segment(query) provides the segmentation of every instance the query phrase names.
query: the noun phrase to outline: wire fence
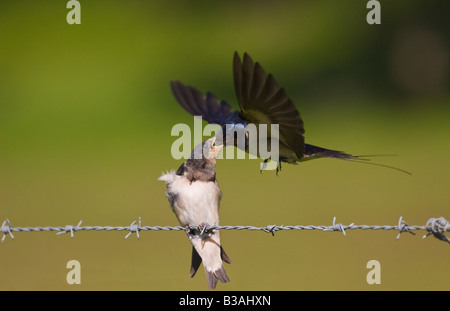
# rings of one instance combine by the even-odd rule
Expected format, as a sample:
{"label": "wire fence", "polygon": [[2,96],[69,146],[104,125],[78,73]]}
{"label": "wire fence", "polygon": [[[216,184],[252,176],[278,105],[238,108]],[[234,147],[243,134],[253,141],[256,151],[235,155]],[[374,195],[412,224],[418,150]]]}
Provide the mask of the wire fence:
{"label": "wire fence", "polygon": [[57,235],[70,233],[72,239],[77,231],[129,231],[124,238],[128,238],[131,234],[135,233],[138,239],[140,238],[139,232],[152,230],[157,231],[180,231],[197,230],[203,232],[211,230],[243,230],[260,231],[273,234],[278,231],[295,230],[311,230],[334,231],[340,232],[345,235],[347,230],[391,230],[398,231],[397,239],[399,239],[400,235],[405,232],[415,235],[414,231],[421,230],[428,231],[422,238],[425,238],[431,235],[440,240],[450,244],[450,239],[444,233],[450,231],[450,223],[444,217],[434,218],[430,218],[424,226],[410,225],[404,221],[400,216],[397,225],[356,225],[352,223],[348,225],[344,225],[340,223],[336,223],[336,217],[334,217],[332,224],[328,226],[306,225],[286,225],[288,226],[268,225],[263,227],[249,226],[218,226],[214,225],[198,226],[141,226],[141,219],[134,221],[128,226],[81,226],[82,220],[76,226],[69,225],[53,227],[49,226],[45,227],[13,227],[8,219],[3,222],[0,231],[3,232],[2,242],[9,236],[14,239],[13,232],[35,232],[56,231]]}

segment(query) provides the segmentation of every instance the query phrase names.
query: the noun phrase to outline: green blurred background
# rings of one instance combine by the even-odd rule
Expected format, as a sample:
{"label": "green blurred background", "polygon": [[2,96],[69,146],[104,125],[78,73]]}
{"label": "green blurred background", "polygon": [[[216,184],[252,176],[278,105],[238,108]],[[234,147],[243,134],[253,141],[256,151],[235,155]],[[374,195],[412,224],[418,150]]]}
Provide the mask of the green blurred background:
{"label": "green blurred background", "polygon": [[[193,124],[193,118],[178,105],[171,93],[168,81],[176,79],[216,94],[236,108],[231,69],[233,51],[247,52],[277,78],[296,104],[304,120],[308,143],[358,154],[397,154],[373,160],[413,172],[411,176],[390,169],[323,158],[293,166],[286,164],[278,177],[272,172],[259,173],[259,160],[218,160],[217,177],[224,194],[221,206],[221,225],[331,225],[334,215],[342,224],[396,225],[401,215],[409,224],[424,225],[430,217],[449,217],[450,183],[449,1],[381,1],[381,25],[366,24],[366,1],[294,1],[290,2],[248,1],[81,1],[81,25],[66,24],[66,1],[0,1],[0,220],[10,219],[13,226],[62,226],[70,224],[124,226],[141,217],[143,225],[178,225],[164,194],[165,185],[157,180],[162,171],[178,168],[182,161],[171,158],[170,147],[175,138],[169,133],[175,123]],[[450,246],[431,237],[422,240],[423,230],[415,236],[405,233],[396,241],[396,231],[349,231],[345,237],[339,232],[305,231],[283,231],[274,235],[248,231],[222,231],[222,242],[233,263],[225,267],[232,282],[218,285],[218,290],[450,290]],[[77,232],[74,238],[53,232],[17,233],[0,244],[0,290],[207,290],[203,270],[193,280],[188,277],[191,247],[184,233],[147,231],[124,240],[125,232]],[[373,258],[381,262],[381,285],[366,284],[366,263]],[[81,262],[81,286],[66,284],[67,262],[73,258]]]}

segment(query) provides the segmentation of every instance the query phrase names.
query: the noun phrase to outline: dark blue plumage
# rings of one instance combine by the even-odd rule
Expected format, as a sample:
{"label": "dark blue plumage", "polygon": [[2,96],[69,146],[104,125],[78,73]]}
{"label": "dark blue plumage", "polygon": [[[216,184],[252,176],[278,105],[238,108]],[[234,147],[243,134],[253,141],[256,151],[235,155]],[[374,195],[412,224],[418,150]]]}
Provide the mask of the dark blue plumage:
{"label": "dark blue plumage", "polygon": [[[233,74],[235,90],[240,110],[233,110],[231,106],[224,101],[218,99],[211,93],[203,94],[193,87],[185,85],[178,81],[171,81],[171,88],[175,97],[182,107],[192,115],[200,116],[209,123],[222,125],[224,137],[226,133],[227,125],[229,130],[233,126],[243,128],[251,123],[257,125],[266,123],[268,127],[272,124],[279,124],[279,160],[291,164],[317,158],[333,158],[364,162],[369,160],[340,151],[319,147],[305,143],[303,122],[299,113],[291,99],[287,95],[284,89],[279,87],[275,79],[271,74],[267,75],[259,63],[254,63],[248,54],[244,53],[243,62],[235,51],[233,62]],[[224,143],[236,144],[236,140]],[[244,144],[248,152],[248,140]],[[407,173],[401,169],[393,168]]]}

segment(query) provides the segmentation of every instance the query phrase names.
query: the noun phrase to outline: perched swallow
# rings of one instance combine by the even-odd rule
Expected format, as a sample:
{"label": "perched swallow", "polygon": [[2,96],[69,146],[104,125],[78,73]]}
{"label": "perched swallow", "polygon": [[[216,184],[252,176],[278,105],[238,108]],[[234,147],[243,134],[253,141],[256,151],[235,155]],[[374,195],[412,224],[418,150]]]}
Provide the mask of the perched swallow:
{"label": "perched swallow", "polygon": [[[208,225],[219,225],[219,205],[222,194],[217,182],[215,170],[216,158],[224,145],[214,146],[215,136],[201,143],[203,151],[202,158],[197,159],[192,156],[180,166],[177,172],[173,171],[163,175],[158,179],[166,182],[166,194],[172,209],[181,225],[186,227],[187,234],[193,246],[190,276],[193,277],[202,262],[204,267],[209,289],[215,289],[219,280],[223,283],[230,282],[221,260],[232,263],[220,244],[220,237],[219,230],[205,230]],[[194,225],[198,230],[189,228]]]}
{"label": "perched swallow", "polygon": [[[185,85],[178,81],[171,81],[172,92],[179,103],[186,111],[195,116],[200,116],[209,123],[213,123],[222,126],[223,130],[222,136],[226,136],[226,128],[238,127],[243,128],[251,123],[256,125],[267,124],[268,128],[273,124],[279,124],[279,165],[276,172],[281,168],[281,162],[286,162],[292,164],[308,160],[320,158],[335,158],[389,167],[410,174],[400,169],[381,164],[362,162],[369,160],[362,158],[368,156],[356,156],[340,151],[323,148],[305,143],[304,135],[305,131],[302,119],[292,100],[288,96],[283,88],[280,88],[272,74],[267,75],[264,70],[258,62],[254,63],[249,55],[244,52],[243,62],[235,51],[233,61],[233,74],[235,91],[240,111],[234,111],[229,104],[210,93],[203,94],[193,87]],[[248,141],[246,141],[245,148],[248,153]],[[270,146],[270,135],[268,135],[268,146]],[[230,142],[236,145],[236,140]],[[230,144],[228,140],[224,144]],[[263,160],[267,162],[268,158]]]}

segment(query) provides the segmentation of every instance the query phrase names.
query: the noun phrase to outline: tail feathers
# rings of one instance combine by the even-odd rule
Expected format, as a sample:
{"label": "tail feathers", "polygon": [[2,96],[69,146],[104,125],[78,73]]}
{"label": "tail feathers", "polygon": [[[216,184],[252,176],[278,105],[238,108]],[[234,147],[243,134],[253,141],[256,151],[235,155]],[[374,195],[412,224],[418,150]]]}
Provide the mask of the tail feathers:
{"label": "tail feathers", "polygon": [[360,157],[358,156],[354,156],[341,151],[333,150],[320,147],[312,145],[306,144],[305,146],[305,150],[304,157],[307,159],[311,158],[311,159],[315,158],[324,157],[330,158],[347,159],[360,159]]}
{"label": "tail feathers", "polygon": [[226,283],[230,281],[226,273],[225,269],[222,266],[220,269],[213,271],[207,271],[205,267],[206,278],[207,276],[208,288],[211,290],[215,289],[217,284],[219,280],[223,283]]}
{"label": "tail feathers", "polygon": [[395,170],[409,175],[413,174],[410,172],[396,167],[383,164],[372,162],[367,158],[378,156],[391,156],[389,155],[353,155],[340,151],[323,148],[317,146],[306,144],[305,147],[305,153],[302,161],[325,157],[326,158],[333,158],[345,160],[349,161],[377,166],[383,167]]}
{"label": "tail feathers", "polygon": [[[205,270],[206,275],[209,289],[215,289],[216,286],[219,280],[223,283],[230,282],[225,270],[222,266],[220,269],[213,271],[209,271]],[[192,257],[191,261],[190,278],[194,277],[199,267],[202,262],[202,259],[194,247],[192,249]],[[224,250],[221,245],[221,259],[229,264],[232,262]]]}

